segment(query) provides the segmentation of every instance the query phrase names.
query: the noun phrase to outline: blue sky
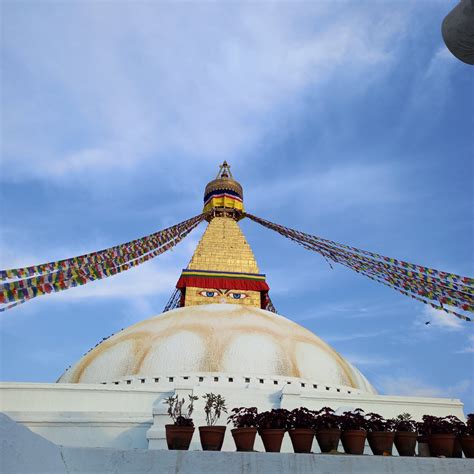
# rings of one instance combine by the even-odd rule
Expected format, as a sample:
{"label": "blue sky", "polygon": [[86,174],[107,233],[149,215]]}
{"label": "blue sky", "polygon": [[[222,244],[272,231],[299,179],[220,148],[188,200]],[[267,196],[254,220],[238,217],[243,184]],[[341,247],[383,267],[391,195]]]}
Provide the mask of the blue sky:
{"label": "blue sky", "polygon": [[[1,232],[0,267],[22,266],[72,256],[132,240],[200,213],[204,186],[217,173],[217,165],[226,158],[244,189],[246,210],[261,217],[320,236],[423,265],[467,275],[474,275],[473,69],[452,57],[441,40],[440,23],[456,1],[398,1],[255,3],[44,2],[2,2]],[[271,286],[272,299],[279,312],[318,334],[361,369],[381,393],[462,398],[467,412],[474,411],[474,326],[433,310],[343,268],[331,268],[320,258],[254,223],[242,221],[242,227]],[[0,315],[2,381],[52,381],[104,336],[161,312],[204,229],[203,224],[175,250],[127,273],[34,301]]]}

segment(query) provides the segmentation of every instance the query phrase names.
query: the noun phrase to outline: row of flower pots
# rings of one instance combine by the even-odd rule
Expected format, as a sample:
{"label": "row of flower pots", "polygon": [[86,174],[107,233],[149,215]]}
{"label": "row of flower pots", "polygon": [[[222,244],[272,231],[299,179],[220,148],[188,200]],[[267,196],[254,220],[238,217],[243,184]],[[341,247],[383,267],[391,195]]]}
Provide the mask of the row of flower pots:
{"label": "row of flower pots", "polygon": [[[266,452],[280,452],[285,432],[288,432],[295,453],[311,453],[315,436],[322,453],[337,452],[340,440],[346,454],[364,454],[366,439],[374,455],[391,455],[394,444],[400,456],[414,456],[418,440],[418,455],[424,456],[462,457],[462,451],[467,458],[474,458],[474,414],[470,414],[466,424],[454,416],[442,417],[424,416],[422,422],[415,422],[409,414],[403,414],[394,419],[387,420],[375,413],[366,414],[360,409],[345,412],[337,416],[331,408],[326,407],[318,411],[312,411],[303,407],[290,411],[283,409],[275,409],[259,413],[255,407],[248,408],[242,407],[233,409],[227,423],[233,423],[234,427],[231,431],[237,451],[253,451],[257,433],[261,438]],[[183,411],[185,400],[175,396],[164,400],[168,405],[168,413],[174,421],[174,425],[166,425],[166,436],[169,449],[188,449],[195,429],[191,416],[193,409],[193,403],[197,398],[190,395],[186,413]],[[220,395],[204,394],[207,426],[198,427],[203,450],[221,450],[227,427],[214,425],[223,413],[227,413],[224,399]]]}

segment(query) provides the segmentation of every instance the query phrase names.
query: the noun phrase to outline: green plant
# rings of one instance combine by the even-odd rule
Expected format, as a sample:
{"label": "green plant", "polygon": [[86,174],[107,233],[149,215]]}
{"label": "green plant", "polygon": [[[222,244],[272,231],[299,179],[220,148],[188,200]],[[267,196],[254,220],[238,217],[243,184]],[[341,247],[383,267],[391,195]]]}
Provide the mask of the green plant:
{"label": "green plant", "polygon": [[162,402],[168,405],[167,413],[173,419],[174,425],[181,426],[194,426],[193,421],[191,417],[194,408],[193,404],[198,398],[197,396],[189,395],[189,401],[186,412],[187,413],[183,414],[183,407],[185,403],[185,398],[179,399],[178,395],[170,396]]}
{"label": "green plant", "polygon": [[227,409],[225,400],[220,394],[206,393],[202,398],[206,400],[206,403],[204,409],[206,416],[206,422],[208,426],[213,426],[217,421],[220,417],[222,412],[227,413]]}

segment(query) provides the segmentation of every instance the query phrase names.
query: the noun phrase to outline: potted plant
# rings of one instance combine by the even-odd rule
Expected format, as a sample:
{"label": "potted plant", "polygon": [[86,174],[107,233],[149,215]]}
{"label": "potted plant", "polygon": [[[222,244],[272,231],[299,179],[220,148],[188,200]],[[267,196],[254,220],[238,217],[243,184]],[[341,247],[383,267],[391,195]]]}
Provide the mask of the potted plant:
{"label": "potted plant", "polygon": [[474,458],[474,413],[472,413],[467,415],[467,421],[463,430],[460,437],[460,441],[464,454],[466,458]]}
{"label": "potted plant", "polygon": [[199,429],[201,444],[203,450],[216,451],[220,451],[223,443],[226,429],[226,426],[216,426],[216,423],[219,419],[223,411],[227,414],[227,410],[225,400],[220,394],[208,393],[201,397],[206,401],[204,409],[206,416],[206,420],[207,426],[200,426]]}
{"label": "potted plant", "polygon": [[368,413],[366,416],[366,420],[367,438],[371,449],[374,455],[391,455],[394,441],[395,434],[393,430],[394,421],[385,419],[381,415],[374,413]]}
{"label": "potted plant", "polygon": [[314,432],[313,427],[315,414],[306,408],[301,407],[291,411],[288,417],[287,426],[290,429],[288,430],[293,447],[295,453],[310,453],[314,437]]}
{"label": "potted plant", "polygon": [[288,421],[289,411],[285,409],[272,409],[272,410],[260,413],[257,418],[257,423],[258,431],[262,439],[266,452],[280,452],[282,441],[287,427]]}
{"label": "potted plant", "polygon": [[173,424],[165,425],[167,445],[169,450],[188,450],[194,431],[194,425],[191,417],[193,410],[193,402],[199,398],[197,396],[189,395],[189,402],[185,413],[183,413],[183,409],[185,402],[185,398],[179,399],[178,395],[168,397],[163,402],[168,405],[168,415],[173,419]]}
{"label": "potted plant", "polygon": [[395,435],[394,442],[399,455],[402,456],[415,456],[416,441],[418,435],[417,430],[417,423],[414,421],[409,413],[402,413],[393,420]]}
{"label": "potted plant", "polygon": [[341,439],[345,452],[349,454],[363,454],[367,434],[366,433],[366,421],[363,414],[364,410],[358,408],[351,411],[346,411],[340,418],[342,432],[341,435]]}
{"label": "potted plant", "polygon": [[321,452],[325,453],[337,450],[341,434],[339,416],[334,413],[334,410],[329,407],[324,407],[315,413],[314,428],[316,432],[316,438],[320,447]]}
{"label": "potted plant", "polygon": [[451,417],[440,417],[425,415],[422,418],[423,431],[427,433],[430,452],[431,456],[438,457],[436,456],[452,457],[454,449],[456,435],[459,428]]}
{"label": "potted plant", "polygon": [[231,431],[236,447],[237,451],[253,451],[257,430],[257,420],[258,412],[256,407],[245,408],[244,406],[239,408],[233,408],[232,413],[228,418],[228,423],[232,422],[235,427]]}
{"label": "potted plant", "polygon": [[417,430],[418,434],[417,438],[418,448],[418,457],[430,457],[431,455],[428,442],[429,434],[427,430],[427,426],[422,422],[417,422]]}
{"label": "potted plant", "polygon": [[460,440],[461,437],[465,431],[467,425],[455,416],[451,415],[444,418],[452,424],[453,430],[455,434],[455,439],[453,451],[453,458],[462,458],[462,446]]}

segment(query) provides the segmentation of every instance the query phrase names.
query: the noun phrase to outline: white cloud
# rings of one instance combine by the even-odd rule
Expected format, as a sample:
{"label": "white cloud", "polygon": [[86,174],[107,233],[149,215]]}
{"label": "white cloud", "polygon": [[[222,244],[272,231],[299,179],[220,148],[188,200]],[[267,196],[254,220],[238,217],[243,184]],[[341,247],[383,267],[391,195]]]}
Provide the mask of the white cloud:
{"label": "white cloud", "polygon": [[387,330],[382,330],[378,331],[373,331],[353,333],[346,334],[330,335],[325,335],[324,340],[331,343],[349,341],[360,339],[377,338],[385,335],[390,332]]}
{"label": "white cloud", "polygon": [[344,354],[344,357],[356,366],[368,367],[372,367],[372,368],[384,366],[391,365],[396,361],[392,358],[388,358],[374,354],[369,355],[363,354],[351,353],[349,354]]}
{"label": "white cloud", "polygon": [[[96,298],[129,299],[158,295],[170,295],[174,289],[182,267],[186,266],[196,246],[201,233],[197,232],[188,237],[174,248],[151,260],[117,275],[66,290],[41,297],[41,299],[48,298],[56,298],[63,301]],[[37,253],[24,254],[13,247],[6,247],[3,243],[0,247],[0,254],[2,258],[0,268],[13,268],[41,263],[47,261],[52,261],[58,258],[65,258],[83,254],[84,250],[79,248],[63,249],[34,249]],[[147,302],[143,300],[142,303],[138,302],[134,303],[140,309],[146,309]],[[96,248],[104,248],[103,242]]]}
{"label": "white cloud", "polygon": [[443,387],[432,385],[425,382],[419,377],[411,376],[402,376],[388,375],[379,378],[378,385],[383,393],[389,395],[413,396],[426,397],[459,397],[468,392],[471,386],[471,381],[467,379],[462,380],[455,385]]}
{"label": "white cloud", "polygon": [[[452,74],[455,68],[457,60],[443,44],[438,50],[434,52],[430,61],[426,66],[425,71],[417,77],[414,83],[411,95],[406,99],[407,110],[406,110],[409,126],[412,126],[413,116],[417,117],[422,116],[424,122],[424,129],[429,129],[427,125],[437,121],[445,109],[445,104],[450,100],[449,93],[451,86]],[[429,115],[425,112],[429,110]]]}
{"label": "white cloud", "polygon": [[459,353],[464,353],[473,354],[474,352],[474,335],[468,335],[467,340],[467,346],[456,352]]}
{"label": "white cloud", "polygon": [[[177,155],[187,159],[212,160],[240,155],[262,137],[281,106],[295,104],[308,87],[314,87],[342,73],[353,75],[355,88],[369,87],[371,79],[394,59],[389,50],[404,29],[402,9],[359,8],[346,15],[346,5],[312,4],[237,4],[222,6],[218,4],[126,4],[90,3],[86,4],[37,6],[34,15],[10,4],[6,10],[5,50],[36,88],[8,76],[3,129],[5,138],[3,167],[6,174],[17,178],[32,175],[66,178],[89,171],[116,173],[144,163],[151,164],[160,156],[160,163],[173,163]],[[337,15],[337,21],[328,21]]]}
{"label": "white cloud", "polygon": [[318,205],[304,207],[305,216],[309,213],[314,214],[333,213],[346,210],[350,207],[357,206],[373,206],[402,200],[403,196],[400,190],[399,179],[400,171],[394,163],[374,164],[357,164],[341,162],[325,170],[317,171],[312,171],[310,175],[296,175],[255,185],[247,194],[247,200],[253,203],[253,209],[257,212],[271,212],[272,208],[277,209],[281,207],[281,203],[294,203],[302,190],[311,190],[311,200]]}
{"label": "white cloud", "polygon": [[445,312],[445,311],[435,309],[430,306],[425,305],[423,309],[422,313],[417,319],[415,324],[419,326],[425,324],[425,322],[430,322],[430,325],[434,327],[450,331],[458,331],[463,329],[463,322],[455,316]]}
{"label": "white cloud", "polygon": [[118,275],[94,282],[89,283],[81,287],[72,288],[57,294],[56,298],[66,300],[100,298],[129,299],[141,296],[167,294],[172,292],[179,276],[179,269],[175,267],[162,269],[159,262],[148,262],[136,268],[131,269]]}

